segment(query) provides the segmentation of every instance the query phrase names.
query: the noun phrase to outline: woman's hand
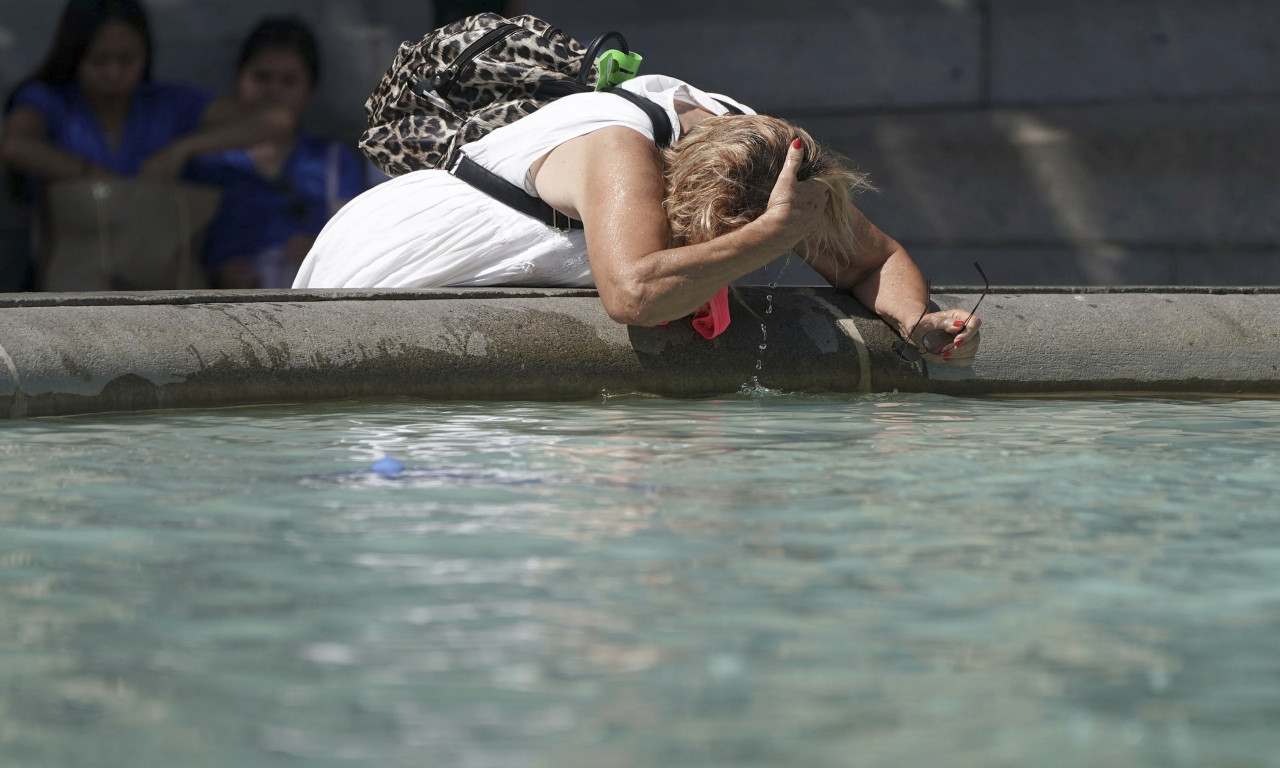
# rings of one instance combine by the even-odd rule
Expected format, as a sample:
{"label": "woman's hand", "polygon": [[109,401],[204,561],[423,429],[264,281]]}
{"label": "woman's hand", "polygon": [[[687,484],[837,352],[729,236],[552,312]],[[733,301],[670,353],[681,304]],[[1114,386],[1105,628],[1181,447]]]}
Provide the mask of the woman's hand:
{"label": "woman's hand", "polygon": [[800,139],[796,139],[789,148],[781,171],[772,191],[765,211],[760,218],[764,220],[769,220],[789,235],[794,235],[793,244],[805,238],[819,227],[828,204],[828,192],[825,186],[815,180],[799,181],[797,175],[803,159],[803,150]]}
{"label": "woman's hand", "polygon": [[923,351],[926,360],[960,366],[971,366],[979,347],[981,319],[962,309],[951,309],[928,314],[923,317],[909,340],[919,349]]}

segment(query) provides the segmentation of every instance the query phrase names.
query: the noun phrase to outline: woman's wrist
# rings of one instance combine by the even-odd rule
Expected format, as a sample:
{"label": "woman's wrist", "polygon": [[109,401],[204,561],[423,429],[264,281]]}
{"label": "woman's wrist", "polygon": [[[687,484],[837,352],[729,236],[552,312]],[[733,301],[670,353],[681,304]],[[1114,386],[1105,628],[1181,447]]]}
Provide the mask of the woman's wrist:
{"label": "woman's wrist", "polygon": [[[904,340],[913,341],[910,337],[911,332],[917,329],[920,322],[929,312],[928,304],[923,306],[917,305],[911,308],[895,307],[891,310],[882,310],[877,312],[880,318]],[[858,298],[855,292],[854,297]]]}
{"label": "woman's wrist", "polygon": [[765,245],[771,250],[775,250],[779,254],[792,250],[796,245],[806,237],[808,233],[801,227],[797,227],[783,216],[766,209],[765,213],[746,225],[743,230],[750,231]]}

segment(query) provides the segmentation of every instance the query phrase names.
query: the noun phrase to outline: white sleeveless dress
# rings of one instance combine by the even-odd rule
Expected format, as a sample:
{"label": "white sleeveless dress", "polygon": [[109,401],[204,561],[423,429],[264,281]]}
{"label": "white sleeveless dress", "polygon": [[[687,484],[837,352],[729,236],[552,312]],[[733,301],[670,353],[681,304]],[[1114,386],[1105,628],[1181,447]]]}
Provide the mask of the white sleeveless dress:
{"label": "white sleeveless dress", "polygon": [[[583,231],[563,232],[508,207],[442,170],[425,170],[399,176],[370,189],[348,203],[325,226],[299,270],[293,288],[393,288],[471,286],[593,287]],[[471,159],[532,195],[536,193],[529,170],[533,163],[566,141],[609,126],[624,125],[653,140],[652,124],[643,110],[616,96],[594,92],[566,96],[464,147]],[[668,111],[678,140],[677,102],[699,107],[718,115],[728,112],[722,100],[752,114],[751,110],[724,96],[705,93],[675,78],[652,75],[636,77],[620,86],[654,101]]]}

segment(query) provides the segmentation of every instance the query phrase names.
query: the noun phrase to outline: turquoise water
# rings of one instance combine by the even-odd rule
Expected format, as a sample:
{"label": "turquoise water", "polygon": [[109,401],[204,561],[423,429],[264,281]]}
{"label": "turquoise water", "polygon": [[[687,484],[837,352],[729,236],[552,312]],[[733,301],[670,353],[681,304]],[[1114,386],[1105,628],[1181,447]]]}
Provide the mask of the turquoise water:
{"label": "turquoise water", "polygon": [[[845,399],[760,396],[696,402],[630,397],[571,404],[364,403],[0,423],[0,766],[592,766],[1280,766],[1280,401],[1213,399],[970,400],[908,394]],[[366,469],[387,454],[407,467],[390,478]]]}

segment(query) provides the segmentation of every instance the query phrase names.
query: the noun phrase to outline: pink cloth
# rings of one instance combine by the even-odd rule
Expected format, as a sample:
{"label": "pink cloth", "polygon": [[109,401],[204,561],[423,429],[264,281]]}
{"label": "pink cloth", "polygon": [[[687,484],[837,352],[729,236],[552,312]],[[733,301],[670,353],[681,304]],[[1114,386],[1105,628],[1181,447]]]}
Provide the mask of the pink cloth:
{"label": "pink cloth", "polygon": [[712,299],[697,310],[693,315],[692,325],[705,339],[710,339],[722,333],[730,323],[730,317],[728,301],[728,287],[726,286],[719,291]]}
{"label": "pink cloth", "polygon": [[730,317],[728,301],[728,286],[719,291],[712,299],[703,305],[691,315],[693,328],[705,338],[710,339],[722,333],[730,323]]}

